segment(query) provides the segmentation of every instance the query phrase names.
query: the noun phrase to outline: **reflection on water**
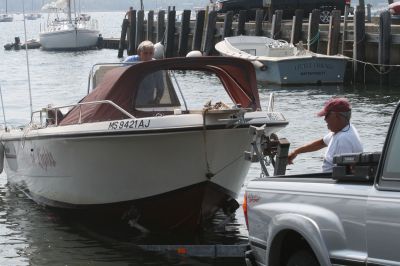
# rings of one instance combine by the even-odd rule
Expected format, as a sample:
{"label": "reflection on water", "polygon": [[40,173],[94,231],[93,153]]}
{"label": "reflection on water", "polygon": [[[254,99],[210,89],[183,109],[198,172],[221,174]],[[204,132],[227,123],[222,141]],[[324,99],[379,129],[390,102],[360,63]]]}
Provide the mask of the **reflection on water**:
{"label": "reflection on water", "polygon": [[156,265],[243,265],[243,260],[203,259],[189,258],[168,254],[160,254],[144,251],[137,246],[141,244],[223,244],[244,243],[246,239],[237,237],[237,227],[234,223],[222,228],[217,228],[220,220],[216,219],[214,228],[199,234],[191,236],[167,233],[143,235],[128,227],[118,227],[98,221],[90,221],[69,215],[67,213],[44,208],[34,203],[23,194],[8,187],[2,182],[0,188],[1,203],[0,208],[1,219],[0,224],[0,242],[2,246],[0,250],[0,265],[143,265],[147,264]]}

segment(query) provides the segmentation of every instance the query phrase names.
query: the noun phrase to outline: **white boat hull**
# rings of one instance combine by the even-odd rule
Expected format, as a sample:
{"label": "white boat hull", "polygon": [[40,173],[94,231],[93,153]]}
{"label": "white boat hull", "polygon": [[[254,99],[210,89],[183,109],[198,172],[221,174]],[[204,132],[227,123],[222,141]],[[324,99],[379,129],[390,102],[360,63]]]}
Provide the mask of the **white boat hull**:
{"label": "white boat hull", "polygon": [[263,82],[269,82],[282,85],[301,84],[334,84],[343,83],[347,61],[342,56],[317,56],[304,56],[296,58],[289,58],[278,60],[259,60],[265,67],[255,66],[256,70],[257,80]]}
{"label": "white boat hull", "polygon": [[80,28],[74,28],[70,29],[66,29],[40,33],[40,42],[43,49],[48,50],[69,50],[88,49],[92,48],[96,46],[99,34],[99,31],[90,29]]}
{"label": "white boat hull", "polygon": [[0,15],[0,22],[12,22],[13,20],[13,16],[9,15]]}
{"label": "white boat hull", "polygon": [[[193,228],[198,226],[199,220],[209,218],[228,201],[235,198],[240,190],[250,166],[250,162],[244,160],[244,151],[250,149],[251,137],[248,132],[249,124],[238,127],[227,127],[226,124],[215,125],[210,128],[203,128],[201,114],[200,115],[175,116],[175,122],[167,121],[170,125],[180,123],[179,127],[163,128],[157,125],[157,118],[144,119],[143,126],[152,125],[145,130],[113,130],[111,122],[98,122],[89,132],[90,124],[75,125],[34,130],[28,132],[16,131],[3,134],[3,144],[5,148],[5,169],[9,184],[21,190],[40,204],[55,207],[85,209],[105,207],[114,212],[118,210],[117,218],[121,216],[133,207],[142,210],[140,214],[145,224],[152,224],[160,218],[154,218],[155,212],[175,212],[172,225],[163,221],[153,227],[173,227],[175,223],[181,223],[189,214],[188,227]],[[278,124],[268,127],[268,133],[276,132],[287,124]],[[258,120],[254,125],[260,125],[263,118]],[[196,206],[190,205],[196,201]]]}
{"label": "white boat hull", "polygon": [[[234,37],[228,37],[215,45],[216,50],[223,56],[242,58],[252,62],[256,71],[257,80],[263,82],[269,82],[283,85],[304,84],[334,84],[343,83],[348,58],[341,55],[330,56],[311,52],[306,50],[300,50],[289,44],[283,44],[279,46],[282,43],[267,37],[247,36],[236,36]],[[278,47],[273,47],[273,42],[277,43]]]}

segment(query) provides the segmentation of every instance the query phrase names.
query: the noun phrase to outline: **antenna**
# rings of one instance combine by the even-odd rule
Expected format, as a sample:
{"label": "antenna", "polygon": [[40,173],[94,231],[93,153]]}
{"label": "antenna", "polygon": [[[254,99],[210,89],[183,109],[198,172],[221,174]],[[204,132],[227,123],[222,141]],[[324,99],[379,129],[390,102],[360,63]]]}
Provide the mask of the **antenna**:
{"label": "antenna", "polygon": [[0,84],[0,97],[2,106],[2,110],[3,114],[4,122],[5,129],[7,129],[6,118],[5,116],[4,103],[2,95],[2,91],[1,86]]}
{"label": "antenna", "polygon": [[28,79],[29,97],[30,102],[30,106],[31,116],[33,111],[32,105],[32,101],[31,86],[30,74],[29,63],[28,48],[27,41],[26,26],[25,11],[24,0],[22,0],[23,12],[24,31],[25,42],[26,60],[27,69]]}

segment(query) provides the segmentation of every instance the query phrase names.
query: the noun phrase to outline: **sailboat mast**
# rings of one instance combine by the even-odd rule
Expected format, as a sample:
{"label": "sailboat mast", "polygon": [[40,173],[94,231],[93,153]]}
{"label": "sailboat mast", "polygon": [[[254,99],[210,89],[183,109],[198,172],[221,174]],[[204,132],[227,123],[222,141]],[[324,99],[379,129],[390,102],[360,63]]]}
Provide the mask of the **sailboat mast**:
{"label": "sailboat mast", "polygon": [[8,1],[6,0],[6,15],[8,12]]}
{"label": "sailboat mast", "polygon": [[72,22],[71,7],[71,0],[69,0],[67,1],[68,5],[68,19],[71,24]]}

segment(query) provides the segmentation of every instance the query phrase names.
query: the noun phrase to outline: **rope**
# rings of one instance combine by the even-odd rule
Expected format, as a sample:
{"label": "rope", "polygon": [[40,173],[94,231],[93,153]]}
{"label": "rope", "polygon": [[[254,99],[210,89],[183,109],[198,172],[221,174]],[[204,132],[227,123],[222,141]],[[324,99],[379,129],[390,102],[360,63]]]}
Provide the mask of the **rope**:
{"label": "rope", "polygon": [[224,166],[220,168],[220,169],[215,172],[214,171],[214,175],[217,175],[218,174],[234,163],[239,160],[242,159],[243,159],[244,155],[242,154],[239,155],[239,156],[235,158],[230,162],[229,162]]}
{"label": "rope", "polygon": [[[400,65],[392,65],[373,63],[367,62],[359,60],[352,58],[350,58],[350,60],[358,63],[363,64],[364,68],[364,85],[366,82],[366,68],[367,66],[371,66],[379,75],[386,75],[390,73],[394,68],[399,67],[400,67]],[[388,68],[386,71],[385,68]],[[379,68],[381,69],[378,69]]]}
{"label": "rope", "polygon": [[309,41],[309,43],[305,43],[304,45],[310,46],[316,42],[320,39],[320,32],[318,29],[318,32],[313,36],[315,37],[312,37]]}

